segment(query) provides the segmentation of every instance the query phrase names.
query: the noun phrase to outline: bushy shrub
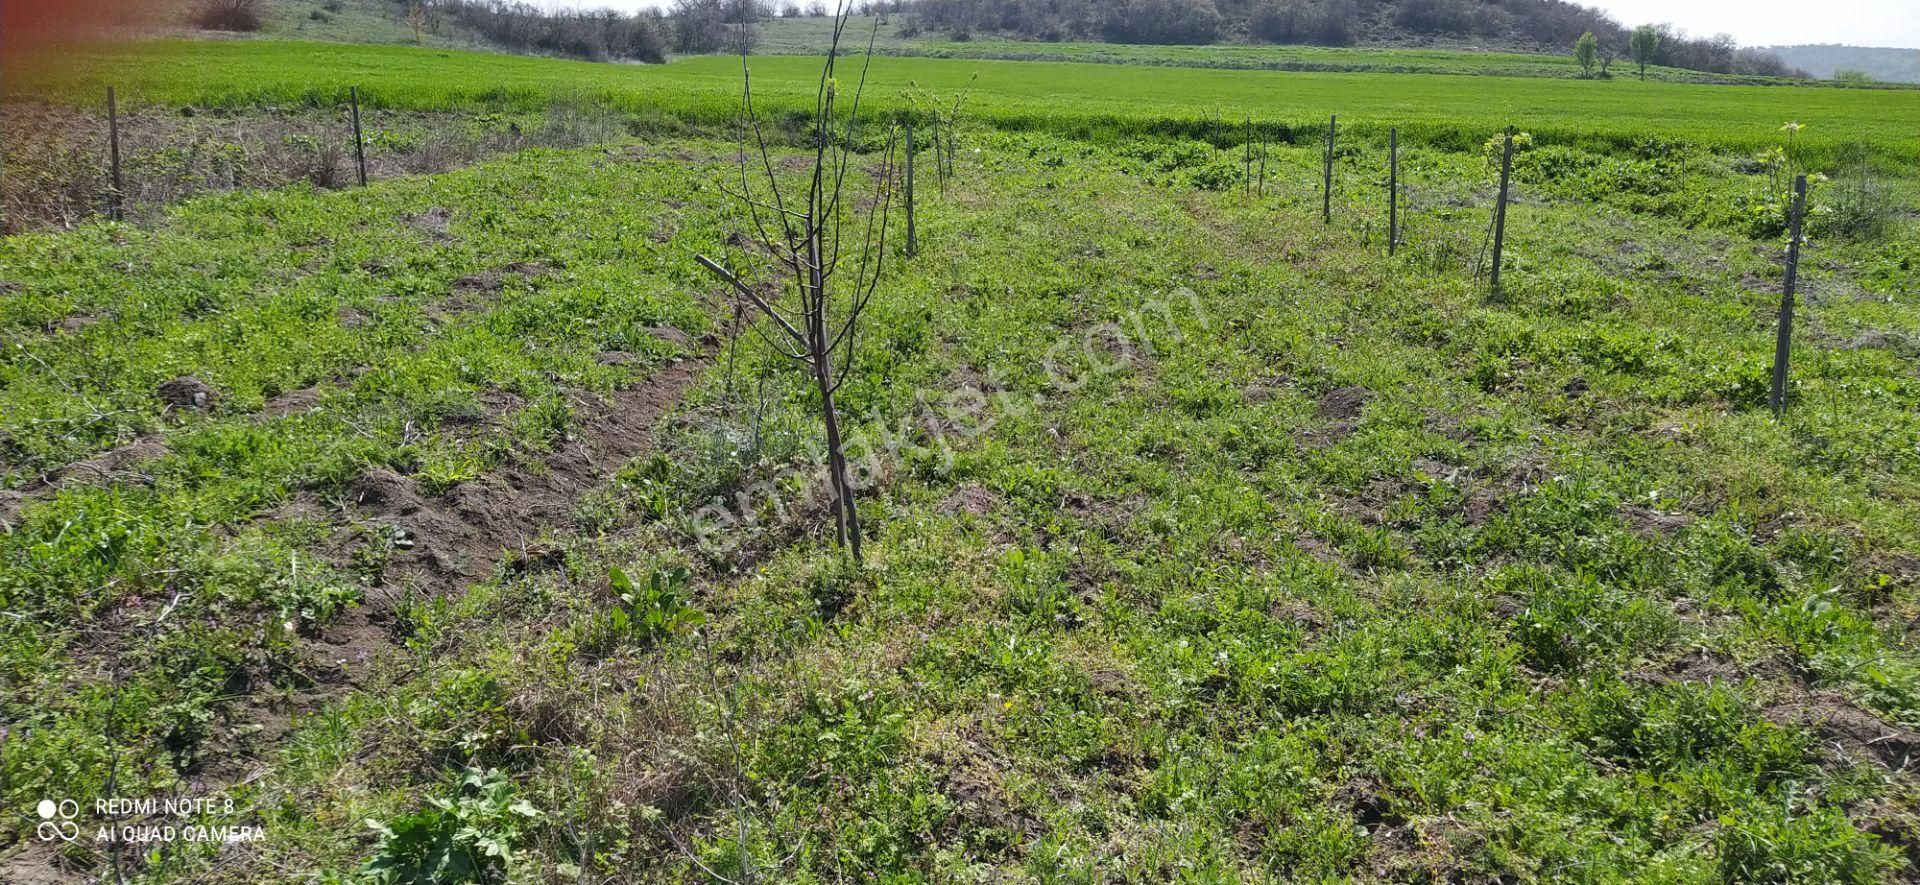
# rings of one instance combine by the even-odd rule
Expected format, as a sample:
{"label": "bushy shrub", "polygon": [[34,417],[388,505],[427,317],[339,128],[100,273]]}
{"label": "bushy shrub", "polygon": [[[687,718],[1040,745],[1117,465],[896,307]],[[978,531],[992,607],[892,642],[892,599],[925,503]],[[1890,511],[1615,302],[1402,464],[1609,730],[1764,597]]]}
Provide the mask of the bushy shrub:
{"label": "bushy shrub", "polygon": [[1357,26],[1354,13],[1350,5],[1332,0],[1276,0],[1255,9],[1248,22],[1248,32],[1257,39],[1275,43],[1297,43],[1321,45],[1350,45],[1354,40]]}
{"label": "bushy shrub", "polygon": [[200,0],[192,12],[191,21],[197,27],[204,30],[239,32],[254,32],[260,30],[263,25],[260,0]]}
{"label": "bushy shrub", "polygon": [[552,11],[525,3],[443,0],[432,7],[431,16],[447,16],[498,45],[511,50],[535,51],[591,60],[629,59],[650,63],[665,61],[665,40],[655,18],[643,15],[625,15],[610,11]]}
{"label": "bushy shrub", "polygon": [[1223,19],[1212,0],[1132,0],[1115,5],[1102,26],[1102,34],[1109,42],[1154,44],[1202,44],[1214,42],[1221,34]]}

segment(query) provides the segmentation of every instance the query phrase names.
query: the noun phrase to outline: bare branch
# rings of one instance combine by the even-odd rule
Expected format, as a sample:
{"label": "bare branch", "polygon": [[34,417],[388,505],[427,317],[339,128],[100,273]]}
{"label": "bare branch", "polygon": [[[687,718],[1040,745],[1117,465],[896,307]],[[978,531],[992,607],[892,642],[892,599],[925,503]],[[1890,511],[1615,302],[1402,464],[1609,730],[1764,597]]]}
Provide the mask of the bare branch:
{"label": "bare branch", "polygon": [[697,254],[694,259],[711,272],[730,285],[781,327],[790,336],[796,341],[804,345],[807,339],[783,316],[773,307],[732,274],[706,256]]}

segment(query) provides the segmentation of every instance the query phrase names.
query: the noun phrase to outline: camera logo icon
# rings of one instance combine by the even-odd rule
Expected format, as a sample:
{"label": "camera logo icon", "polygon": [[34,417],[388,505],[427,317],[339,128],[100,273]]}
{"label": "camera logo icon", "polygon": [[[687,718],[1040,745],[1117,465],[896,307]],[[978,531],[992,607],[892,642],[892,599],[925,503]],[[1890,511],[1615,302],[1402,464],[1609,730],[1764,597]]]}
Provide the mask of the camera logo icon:
{"label": "camera logo icon", "polygon": [[78,803],[70,799],[57,801],[50,799],[43,799],[38,803],[37,811],[41,821],[38,826],[37,833],[39,839],[46,842],[59,841],[74,842],[78,839],[80,831],[75,819],[79,810]]}

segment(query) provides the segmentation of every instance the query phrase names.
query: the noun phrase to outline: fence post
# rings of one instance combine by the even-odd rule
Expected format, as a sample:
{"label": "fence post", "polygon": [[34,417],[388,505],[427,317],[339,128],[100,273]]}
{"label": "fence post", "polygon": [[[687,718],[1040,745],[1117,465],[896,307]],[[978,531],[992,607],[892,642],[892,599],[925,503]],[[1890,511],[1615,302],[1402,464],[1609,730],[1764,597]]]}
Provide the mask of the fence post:
{"label": "fence post", "polygon": [[1779,316],[1775,355],[1769,399],[1771,409],[1776,418],[1783,414],[1786,403],[1786,384],[1788,376],[1799,257],[1806,190],[1806,177],[1802,175],[1795,178],[1790,221],[1790,236],[1782,299]]}
{"label": "fence post", "polygon": [[117,115],[117,103],[115,87],[107,86],[107,105],[109,124],[111,192],[109,207],[109,217],[116,221],[122,220],[124,195],[119,134]]}
{"label": "fence post", "polygon": [[1514,127],[1509,126],[1505,135],[1500,182],[1495,215],[1495,226],[1490,284],[1491,292],[1496,296],[1500,295],[1504,231],[1509,193]]}
{"label": "fence post", "polygon": [[1263,130],[1259,136],[1259,160],[1256,195],[1264,199],[1264,188],[1269,150],[1266,138]]}
{"label": "fence post", "polygon": [[1398,237],[1398,174],[1397,127],[1390,128],[1390,161],[1388,253],[1390,257],[1396,253]]}
{"label": "fence post", "polygon": [[361,187],[367,186],[367,176],[363,137],[357,97],[357,87],[350,87],[350,104],[358,173],[358,182]]}
{"label": "fence post", "polygon": [[1251,117],[1247,116],[1245,122],[1245,132],[1243,148],[1243,197],[1251,196],[1253,187],[1252,175],[1253,169],[1253,146]]}
{"label": "fence post", "polygon": [[1333,178],[1333,167],[1337,133],[1337,115],[1331,115],[1325,148],[1323,188],[1323,224],[1331,224],[1331,190]]}
{"label": "fence post", "polygon": [[907,234],[906,253],[910,258],[917,254],[917,241],[915,203],[915,148],[914,125],[910,120],[906,126],[905,186]]}

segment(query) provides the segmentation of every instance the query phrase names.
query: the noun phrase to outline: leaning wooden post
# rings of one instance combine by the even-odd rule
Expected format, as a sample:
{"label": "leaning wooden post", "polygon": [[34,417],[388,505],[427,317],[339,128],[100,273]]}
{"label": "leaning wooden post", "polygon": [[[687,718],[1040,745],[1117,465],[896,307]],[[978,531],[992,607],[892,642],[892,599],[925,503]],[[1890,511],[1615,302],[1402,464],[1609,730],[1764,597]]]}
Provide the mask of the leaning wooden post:
{"label": "leaning wooden post", "polygon": [[1388,252],[1390,257],[1396,253],[1398,237],[1398,174],[1397,126],[1390,129],[1389,221],[1388,242]]}
{"label": "leaning wooden post", "polygon": [[1264,187],[1269,149],[1263,130],[1259,137],[1260,143],[1259,154],[1258,184],[1256,193],[1258,197],[1264,198]]}
{"label": "leaning wooden post", "polygon": [[357,87],[350,87],[350,104],[358,173],[358,182],[361,187],[367,186],[367,176],[364,144],[357,97]]}
{"label": "leaning wooden post", "polygon": [[1806,190],[1806,176],[1796,176],[1790,222],[1790,235],[1782,301],[1780,307],[1775,356],[1769,400],[1771,409],[1776,417],[1783,414],[1786,403],[1786,384],[1788,376],[1800,246],[1802,241],[1802,227]]}
{"label": "leaning wooden post", "polygon": [[1502,262],[1507,206],[1509,194],[1514,128],[1509,126],[1504,139],[1502,166],[1495,216],[1495,225],[1490,283],[1491,292],[1496,296],[1500,295]]}
{"label": "leaning wooden post", "polygon": [[1325,148],[1323,188],[1323,224],[1331,224],[1331,191],[1333,180],[1333,167],[1336,143],[1337,127],[1337,115],[1331,115],[1330,119]]}
{"label": "leaning wooden post", "polygon": [[109,206],[109,217],[117,222],[123,218],[123,200],[124,194],[115,87],[109,86],[107,90],[107,105],[109,124],[111,190]]}
{"label": "leaning wooden post", "polygon": [[915,172],[915,143],[913,122],[909,121],[906,126],[905,191],[907,233],[906,253],[909,258],[917,255],[917,237],[914,186]]}

